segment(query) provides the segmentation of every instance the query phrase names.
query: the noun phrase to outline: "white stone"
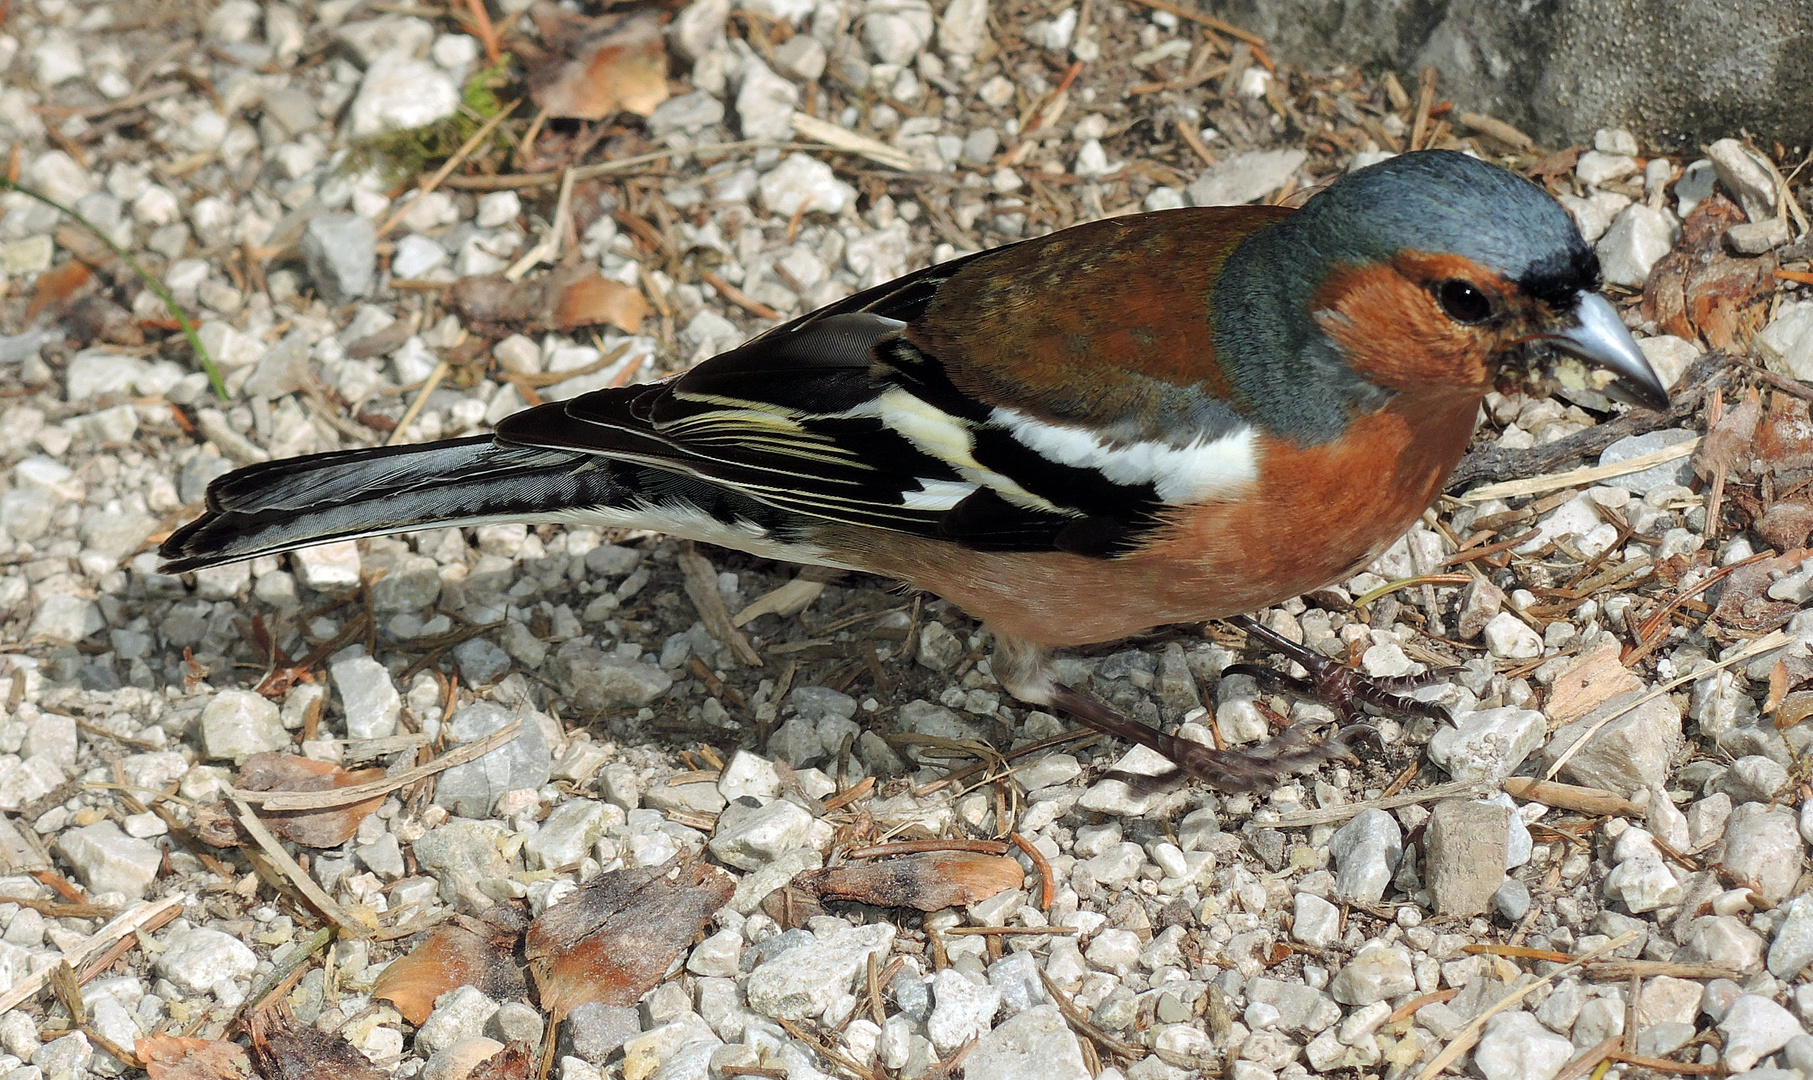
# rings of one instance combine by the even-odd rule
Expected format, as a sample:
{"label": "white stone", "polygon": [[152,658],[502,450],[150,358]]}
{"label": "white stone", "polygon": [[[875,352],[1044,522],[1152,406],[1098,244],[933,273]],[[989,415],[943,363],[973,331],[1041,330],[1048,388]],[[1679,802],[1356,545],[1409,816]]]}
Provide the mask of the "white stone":
{"label": "white stone", "polygon": [[110,820],[68,830],[57,838],[57,848],[74,868],[78,877],[91,893],[116,892],[132,898],[142,897],[155,879],[162,862],[162,854],[157,846],[145,840],[130,837]]}
{"label": "white stone", "polygon": [[1551,1080],[1574,1054],[1574,1047],[1569,1039],[1548,1030],[1531,1014],[1521,1011],[1507,1011],[1491,1019],[1474,1052],[1474,1064],[1488,1080]]}
{"label": "white stone", "polygon": [[1307,160],[1307,153],[1300,149],[1244,152],[1211,166],[1186,189],[1194,206],[1245,204],[1262,198],[1281,188]]}
{"label": "white stone", "polygon": [[934,1006],[927,1020],[927,1034],[940,1054],[949,1054],[960,1046],[987,1033],[1000,1002],[1000,990],[985,984],[978,985],[956,968],[947,968],[936,973],[931,984]]}
{"label": "white stone", "polygon": [[1738,139],[1726,138],[1715,141],[1706,150],[1720,184],[1744,210],[1749,220],[1756,222],[1773,215],[1777,190],[1772,174]]}
{"label": "white stone", "polygon": [[1682,892],[1679,884],[1658,855],[1645,854],[1621,861],[1605,879],[1605,892],[1608,899],[1621,903],[1627,912],[1638,914],[1681,903]]}
{"label": "white stone", "polygon": [[857,193],[852,186],[836,178],[829,164],[795,151],[789,155],[778,165],[761,176],[758,188],[763,207],[773,215],[790,218],[801,210],[837,215],[854,202]]}
{"label": "white stone", "polygon": [[361,561],[356,542],[347,540],[306,547],[291,553],[290,557],[299,581],[308,588],[323,592],[336,593],[349,592],[361,584]]}
{"label": "white stone", "polygon": [[289,745],[289,736],[282,726],[278,706],[257,693],[240,690],[226,690],[216,695],[202,710],[200,723],[203,745],[209,758],[230,759],[237,763],[253,754],[284,749]]}
{"label": "white stone", "polygon": [[[1428,756],[1457,780],[1500,780],[1514,773],[1527,757],[1540,746],[1546,733],[1546,719],[1540,711],[1505,707],[1475,711],[1463,716],[1455,727],[1442,727],[1430,740]],[[1501,617],[1516,618],[1501,612]]]}
{"label": "white stone", "polygon": [[1493,656],[1508,659],[1530,659],[1542,656],[1543,646],[1541,637],[1511,612],[1502,611],[1487,623],[1483,633],[1488,650]]}
{"label": "white stone", "polygon": [[991,1080],[1089,1080],[1090,1074],[1085,1066],[1080,1044],[1055,1004],[1040,1004],[1022,1011],[981,1037],[964,1061],[966,1075]]}
{"label": "white stone", "polygon": [[883,922],[842,928],[816,936],[817,940],[785,950],[755,968],[744,983],[749,1006],[765,1016],[795,1020],[815,1017],[855,1005],[851,982],[865,968],[870,954],[886,957],[894,935],[893,927]]}
{"label": "white stone", "polygon": [[1771,321],[1752,341],[1769,370],[1805,381],[1813,381],[1813,299],[1785,302]]}
{"label": "white stone", "polygon": [[371,657],[360,655],[339,660],[330,665],[330,676],[341,698],[346,720],[346,731],[348,739],[373,739],[387,737],[395,733],[402,706],[401,698],[387,669]]}
{"label": "white stone", "polygon": [[739,130],[744,138],[783,141],[792,135],[791,113],[798,106],[799,90],[791,82],[773,72],[755,56],[751,55],[744,61],[741,71],[741,82],[735,101]]}
{"label": "white stone", "polygon": [[258,960],[252,949],[238,939],[218,930],[198,927],[174,933],[170,938],[156,965],[159,973],[186,992],[196,994],[211,993],[224,1002],[242,1000],[245,991],[234,984],[250,978],[257,966]]}
{"label": "white stone", "polygon": [[1309,893],[1298,892],[1295,897],[1295,911],[1291,933],[1293,938],[1303,944],[1316,948],[1327,948],[1339,939],[1340,910],[1328,901]]}
{"label": "white stone", "polygon": [[1582,181],[1590,185],[1598,185],[1622,179],[1638,172],[1639,166],[1635,158],[1629,155],[1604,153],[1597,150],[1589,150],[1580,155],[1576,167],[1576,176]]}
{"label": "white stone", "polygon": [[367,71],[349,111],[350,135],[361,138],[425,126],[453,115],[460,105],[460,93],[451,76],[430,61],[389,53],[377,59]]}
{"label": "white stone", "polygon": [[1787,1045],[1790,1039],[1806,1033],[1793,1014],[1767,997],[1746,993],[1735,1000],[1717,1026],[1725,1038],[1724,1063],[1732,1073],[1748,1071],[1760,1060]]}
{"label": "white stone", "polygon": [[1635,289],[1642,287],[1655,263],[1671,250],[1677,225],[1667,211],[1652,208],[1642,203],[1635,203],[1621,213],[1594,247],[1601,261],[1604,280],[1609,284]]}

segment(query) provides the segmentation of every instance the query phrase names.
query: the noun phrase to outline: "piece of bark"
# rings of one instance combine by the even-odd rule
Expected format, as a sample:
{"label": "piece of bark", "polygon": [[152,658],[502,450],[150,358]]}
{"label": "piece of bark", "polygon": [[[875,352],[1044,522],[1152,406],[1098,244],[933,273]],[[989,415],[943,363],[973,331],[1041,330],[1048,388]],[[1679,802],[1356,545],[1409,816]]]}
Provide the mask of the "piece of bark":
{"label": "piece of bark", "polygon": [[488,910],[483,920],[459,915],[429,931],[408,953],[387,966],[373,986],[372,998],[391,1001],[406,1020],[418,1026],[426,1020],[440,994],[467,984],[476,987],[494,1000],[510,1000],[526,996],[527,988],[520,951],[522,932],[520,918],[505,904]]}
{"label": "piece of bark", "polygon": [[629,868],[600,875],[531,923],[524,947],[543,1010],[559,1020],[579,1004],[632,1005],[661,981],[717,911],[729,902],[736,885],[728,873],[694,859],[655,867]]}
{"label": "piece of bark", "polygon": [[1015,858],[963,851],[933,851],[880,860],[862,860],[802,872],[794,877],[792,884],[825,900],[853,901],[883,907],[905,907],[928,912],[979,902],[1023,884],[1025,871]]}
{"label": "piece of bark", "polygon": [[245,1025],[250,1037],[253,1062],[263,1080],[389,1080],[388,1074],[374,1066],[342,1036],[323,1032],[295,1020],[286,1006],[279,1005],[246,1017]]}

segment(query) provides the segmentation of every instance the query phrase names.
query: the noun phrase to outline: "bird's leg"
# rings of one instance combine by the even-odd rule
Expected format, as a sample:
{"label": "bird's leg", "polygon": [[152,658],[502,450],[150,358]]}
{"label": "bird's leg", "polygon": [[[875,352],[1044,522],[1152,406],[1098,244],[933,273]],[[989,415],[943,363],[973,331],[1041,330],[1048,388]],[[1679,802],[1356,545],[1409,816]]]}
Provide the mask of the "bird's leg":
{"label": "bird's leg", "polygon": [[1178,737],[1130,718],[1089,692],[1057,682],[1045,649],[998,633],[992,666],[997,683],[1023,703],[1061,710],[1097,730],[1147,747],[1176,763],[1182,773],[1218,789],[1233,792],[1257,792],[1271,789],[1286,777],[1331,760],[1356,760],[1347,741],[1367,730],[1364,725],[1349,726],[1318,742],[1309,742],[1309,725],[1291,725],[1260,747],[1236,750],[1217,748]]}
{"label": "bird's leg", "polygon": [[1318,700],[1332,708],[1345,726],[1361,718],[1359,704],[1367,704],[1386,714],[1425,717],[1444,724],[1453,722],[1444,706],[1403,696],[1409,692],[1453,676],[1454,668],[1436,668],[1418,676],[1370,677],[1276,633],[1248,616],[1237,616],[1227,620],[1270,649],[1299,664],[1309,673],[1308,679],[1298,679],[1266,667],[1249,664],[1230,665],[1222,674],[1248,674],[1256,679],[1261,687],[1272,691],[1287,690]]}

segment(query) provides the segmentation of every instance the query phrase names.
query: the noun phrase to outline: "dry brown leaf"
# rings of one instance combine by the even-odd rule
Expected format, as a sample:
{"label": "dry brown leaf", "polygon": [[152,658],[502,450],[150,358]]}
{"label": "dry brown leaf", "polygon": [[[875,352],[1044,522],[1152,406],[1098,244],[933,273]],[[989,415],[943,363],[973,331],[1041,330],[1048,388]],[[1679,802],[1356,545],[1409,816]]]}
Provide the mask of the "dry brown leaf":
{"label": "dry brown leaf", "polygon": [[245,1026],[250,1036],[253,1061],[264,1080],[388,1080],[387,1074],[376,1067],[340,1035],[323,1032],[295,1020],[285,1005],[279,1005],[246,1017]]}
{"label": "dry brown leaf", "polygon": [[591,19],[576,17],[543,0],[533,5],[531,14],[552,51],[528,60],[532,100],[554,119],[602,120],[622,110],[646,117],[668,98],[668,56],[659,13],[650,9],[617,18]]}
{"label": "dry brown leaf", "polygon": [[430,931],[409,953],[390,964],[379,977],[372,990],[372,998],[390,1000],[407,1021],[418,1026],[427,1019],[437,997],[450,990],[470,984],[496,1001],[526,997],[527,987],[517,950],[522,936],[521,916],[503,904],[490,909],[483,920],[459,915]]}
{"label": "dry brown leaf", "polygon": [[631,1005],[663,979],[669,969],[734,892],[735,883],[727,872],[694,860],[652,867],[628,868],[600,875],[531,923],[524,947],[544,1011],[559,1019],[581,1004]]}
{"label": "dry brown leaf", "polygon": [[596,323],[608,323],[634,334],[649,310],[639,291],[603,277],[595,271],[579,266],[566,266],[529,281],[511,282],[501,275],[468,276],[455,281],[447,291],[445,304],[468,322],[487,329],[535,332],[565,331]]}
{"label": "dry brown leaf", "polygon": [[71,260],[61,265],[42,272],[36,278],[33,295],[26,310],[25,321],[29,323],[46,310],[63,307],[93,279],[93,272],[86,264],[78,260]]}
{"label": "dry brown leaf", "polygon": [[1805,546],[1813,535],[1813,503],[1801,501],[1786,501],[1773,504],[1755,524],[1755,530],[1774,550],[1784,551]]}
{"label": "dry brown leaf", "polygon": [[242,1080],[250,1074],[250,1062],[244,1049],[234,1043],[193,1037],[178,1036],[158,1033],[138,1038],[133,1048],[151,1080]]}
{"label": "dry brown leaf", "polygon": [[1813,691],[1797,691],[1785,695],[1775,713],[1775,725],[1778,730],[1787,730],[1813,717]]}
{"label": "dry brown leaf", "polygon": [[852,901],[883,907],[907,907],[927,912],[979,902],[1023,884],[1025,871],[1015,858],[962,851],[932,851],[879,860],[862,860],[800,873],[791,884],[817,894],[820,899]]}
{"label": "dry brown leaf", "polygon": [[[336,763],[267,751],[247,758],[242,766],[237,787],[243,791],[259,792],[280,791],[307,792],[349,787],[385,778],[382,767],[348,771]],[[381,806],[385,797],[379,796],[339,807],[301,811],[259,811],[259,818],[277,838],[310,847],[323,848],[339,847],[355,834],[362,820]],[[200,839],[217,847],[236,846],[246,841],[236,821],[221,803],[196,808],[192,827]]]}
{"label": "dry brown leaf", "polygon": [[1775,259],[1772,254],[1753,258],[1733,256],[1725,250],[1722,239],[1727,229],[1746,220],[1741,209],[1718,193],[1701,201],[1684,224],[1682,238],[1673,251],[1657,262],[1645,284],[1641,314],[1658,323],[1664,332],[1691,340],[1702,339],[1712,348],[1725,348],[1752,336],[1774,290]]}
{"label": "dry brown leaf", "polygon": [[554,321],[556,330],[565,331],[587,326],[609,324],[629,334],[638,333],[643,321],[649,314],[650,306],[638,289],[593,273],[568,284],[559,293],[555,306]]}

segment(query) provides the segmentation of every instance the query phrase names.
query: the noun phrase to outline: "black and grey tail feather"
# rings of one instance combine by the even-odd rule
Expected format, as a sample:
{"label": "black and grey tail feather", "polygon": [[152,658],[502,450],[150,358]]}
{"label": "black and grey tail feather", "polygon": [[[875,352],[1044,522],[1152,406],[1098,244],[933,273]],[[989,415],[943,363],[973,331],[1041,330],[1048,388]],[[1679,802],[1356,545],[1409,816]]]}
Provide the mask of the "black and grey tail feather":
{"label": "black and grey tail feather", "polygon": [[424,445],[359,449],[259,464],[225,475],[209,486],[206,514],[173,533],[160,549],[166,572],[188,571],[332,541],[431,527],[545,519],[583,507],[623,506],[634,495],[611,464],[593,455],[497,444],[489,435]]}

